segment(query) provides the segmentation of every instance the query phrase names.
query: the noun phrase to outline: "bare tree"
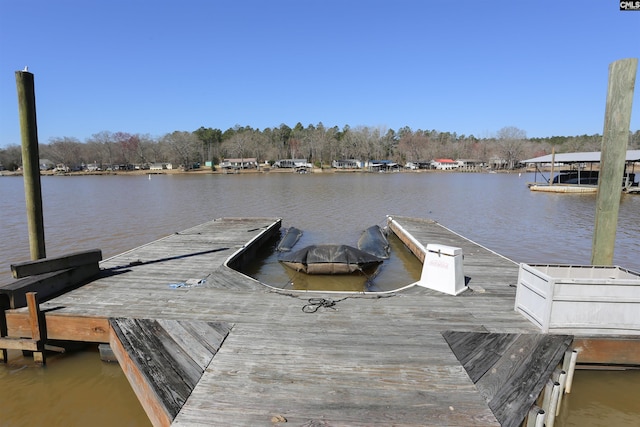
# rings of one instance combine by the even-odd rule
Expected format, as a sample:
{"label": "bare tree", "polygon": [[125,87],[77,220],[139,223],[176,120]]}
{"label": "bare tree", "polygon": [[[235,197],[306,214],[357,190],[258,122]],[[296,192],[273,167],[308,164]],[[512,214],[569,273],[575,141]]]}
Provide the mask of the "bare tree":
{"label": "bare tree", "polygon": [[262,161],[266,160],[266,156],[269,150],[268,137],[262,133],[257,131],[250,131],[250,142],[249,144],[253,153],[251,157],[255,157],[259,163]]}
{"label": "bare tree", "polygon": [[633,133],[630,132],[629,139],[630,139],[629,144],[629,148],[632,149],[640,149],[640,130],[638,130]]}
{"label": "bare tree", "polygon": [[176,131],[166,135],[161,140],[168,145],[185,170],[191,169],[194,161],[199,155],[201,143],[199,139],[192,132]]}
{"label": "bare tree", "polygon": [[254,134],[255,132],[251,130],[241,130],[237,132],[227,140],[223,142],[223,151],[231,157],[241,159],[241,164],[244,164],[243,159],[250,157],[255,157],[256,155],[255,149],[257,144]]}
{"label": "bare tree", "polygon": [[91,135],[91,137],[86,141],[95,145],[97,150],[93,160],[101,164],[101,166],[110,166],[114,164],[115,160],[115,146],[113,134],[107,130]]}
{"label": "bare tree", "polygon": [[120,158],[122,163],[129,165],[134,163],[138,160],[139,146],[140,140],[138,136],[124,132],[116,132],[113,137],[118,148]]}
{"label": "bare tree", "polygon": [[9,145],[4,149],[0,149],[0,166],[7,170],[14,171],[18,169],[22,164],[22,153],[20,145]]}
{"label": "bare tree", "polygon": [[43,145],[43,155],[49,158],[56,163],[63,164],[68,167],[74,167],[79,166],[82,162],[80,157],[81,149],[81,144],[78,139],[71,137],[63,137],[61,138],[51,138],[48,145]]}
{"label": "bare tree", "polygon": [[504,127],[498,131],[497,136],[500,149],[499,150],[502,157],[505,162],[505,166],[509,169],[513,169],[518,162],[522,160],[522,156],[524,145],[526,138],[526,132],[516,127]]}
{"label": "bare tree", "polygon": [[374,159],[379,160],[384,158],[383,151],[380,142],[381,137],[379,128],[376,128],[363,126],[359,126],[350,133],[350,135],[354,144],[355,157],[367,160],[372,160]]}
{"label": "bare tree", "polygon": [[413,161],[427,160],[423,155],[426,151],[429,142],[428,138],[423,135],[405,131],[399,139],[398,147],[401,157],[406,160]]}
{"label": "bare tree", "polygon": [[148,135],[136,135],[138,140],[136,156],[139,162],[143,164],[147,164],[151,162],[150,156],[151,156],[153,152],[152,148],[155,144],[155,142],[151,136],[147,134]]}

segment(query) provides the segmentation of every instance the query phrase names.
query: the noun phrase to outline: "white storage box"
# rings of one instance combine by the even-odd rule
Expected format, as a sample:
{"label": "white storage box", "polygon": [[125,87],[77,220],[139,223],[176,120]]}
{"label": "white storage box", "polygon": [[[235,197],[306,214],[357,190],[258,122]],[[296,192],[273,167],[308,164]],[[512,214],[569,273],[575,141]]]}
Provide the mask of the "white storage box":
{"label": "white storage box", "polygon": [[640,335],[640,274],[615,266],[532,265],[520,264],[515,304],[515,309],[536,325],[544,332],[568,332],[581,335],[608,334],[625,334]]}
{"label": "white storage box", "polygon": [[461,248],[447,246],[436,244],[428,244],[426,248],[426,253],[419,285],[441,292],[452,295],[456,295],[466,290],[465,279],[463,271],[463,253]]}

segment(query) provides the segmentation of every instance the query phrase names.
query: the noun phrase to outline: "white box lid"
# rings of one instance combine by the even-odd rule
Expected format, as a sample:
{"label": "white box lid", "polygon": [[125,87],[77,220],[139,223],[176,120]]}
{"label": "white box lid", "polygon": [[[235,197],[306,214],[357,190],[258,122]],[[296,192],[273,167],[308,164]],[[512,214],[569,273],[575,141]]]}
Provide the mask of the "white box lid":
{"label": "white box lid", "polygon": [[462,255],[463,252],[461,248],[448,246],[439,244],[427,244],[426,248],[427,252],[439,253],[439,254],[451,256]]}

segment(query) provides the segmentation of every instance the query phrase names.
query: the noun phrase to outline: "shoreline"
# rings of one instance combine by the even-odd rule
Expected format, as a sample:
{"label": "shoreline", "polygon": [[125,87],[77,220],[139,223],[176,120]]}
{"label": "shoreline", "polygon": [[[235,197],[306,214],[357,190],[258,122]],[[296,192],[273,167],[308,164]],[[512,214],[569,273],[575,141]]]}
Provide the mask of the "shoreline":
{"label": "shoreline", "polygon": [[[232,171],[221,169],[212,170],[203,168],[190,170],[173,169],[167,170],[134,170],[112,171],[85,171],[69,172],[41,171],[40,176],[101,176],[124,175],[138,176],[147,175],[180,175],[184,174],[195,175],[227,175],[248,174],[273,173],[298,174],[294,169],[282,168],[263,167],[256,169],[232,170]],[[386,174],[407,173],[504,173],[509,174],[535,171],[525,168],[510,170],[441,170],[431,169],[409,170],[401,170],[393,172],[381,172],[371,171],[364,169],[337,169],[329,167],[325,168],[314,168],[305,173],[373,173],[377,174],[382,173]],[[6,171],[0,171],[0,177],[7,176],[24,176],[22,171]]]}

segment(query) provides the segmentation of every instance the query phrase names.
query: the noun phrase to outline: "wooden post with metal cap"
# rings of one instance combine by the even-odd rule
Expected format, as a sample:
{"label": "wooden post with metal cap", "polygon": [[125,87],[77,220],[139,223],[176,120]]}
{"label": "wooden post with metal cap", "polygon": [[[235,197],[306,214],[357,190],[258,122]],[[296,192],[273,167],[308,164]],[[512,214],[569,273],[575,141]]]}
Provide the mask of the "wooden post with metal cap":
{"label": "wooden post with metal cap", "polygon": [[25,66],[24,70],[15,72],[18,98],[22,149],[22,158],[26,206],[31,260],[46,258],[40,174],[35,100],[34,77]]}

